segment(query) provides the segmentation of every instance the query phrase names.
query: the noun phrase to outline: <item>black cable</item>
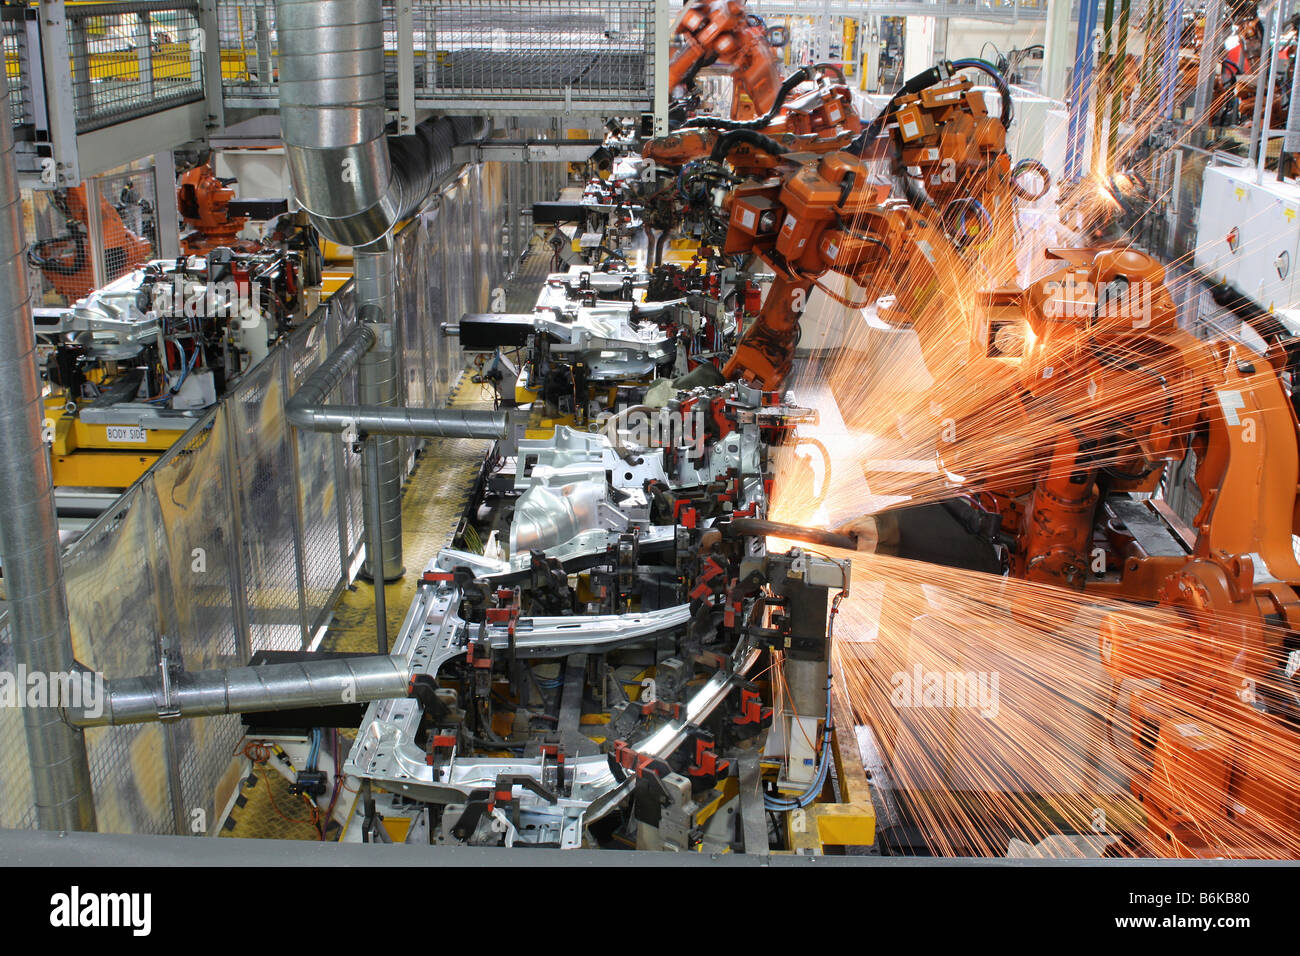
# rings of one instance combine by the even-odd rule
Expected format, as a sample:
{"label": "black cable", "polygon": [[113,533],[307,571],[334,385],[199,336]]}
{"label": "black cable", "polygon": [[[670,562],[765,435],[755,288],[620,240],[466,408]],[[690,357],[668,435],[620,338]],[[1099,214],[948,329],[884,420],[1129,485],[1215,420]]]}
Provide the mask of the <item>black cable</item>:
{"label": "black cable", "polygon": [[783,82],[770,109],[762,116],[746,121],[731,120],[723,117],[697,117],[692,120],[692,127],[727,130],[754,130],[763,129],[771,123],[792,91],[802,83],[811,79],[808,68],[800,68]]}
{"label": "black cable", "polygon": [[935,66],[921,72],[905,81],[881,110],[864,129],[862,133],[849,145],[848,151],[859,156],[864,155],[868,147],[880,134],[888,120],[897,108],[899,100],[905,96],[915,94],[951,77],[953,65],[947,61],[942,61]]}
{"label": "black cable", "polygon": [[975,69],[985,73],[992,79],[999,92],[1002,103],[1002,108],[1000,120],[1005,129],[1009,128],[1013,115],[1013,103],[1009,86],[1005,77],[995,66],[980,58],[968,58],[954,61],[950,65],[953,72],[964,69]]}
{"label": "black cable", "polygon": [[694,86],[694,82],[699,72],[717,62],[718,55],[715,51],[710,53],[696,61],[682,78],[681,85],[688,90]]}
{"label": "black cable", "polygon": [[1156,380],[1165,395],[1165,411],[1161,424],[1168,426],[1171,422],[1175,403],[1174,395],[1169,389],[1166,377],[1162,374],[1146,367],[1140,363],[1115,354],[1107,350],[1095,338],[1088,341],[1090,350],[1101,365],[1109,367],[1117,367],[1127,371],[1138,372]]}
{"label": "black cable", "polygon": [[787,148],[769,137],[750,129],[735,129],[723,133],[715,143],[709,158],[715,162],[723,162],[733,147],[741,143],[747,143],[764,150],[774,155],[783,155],[790,151]]}

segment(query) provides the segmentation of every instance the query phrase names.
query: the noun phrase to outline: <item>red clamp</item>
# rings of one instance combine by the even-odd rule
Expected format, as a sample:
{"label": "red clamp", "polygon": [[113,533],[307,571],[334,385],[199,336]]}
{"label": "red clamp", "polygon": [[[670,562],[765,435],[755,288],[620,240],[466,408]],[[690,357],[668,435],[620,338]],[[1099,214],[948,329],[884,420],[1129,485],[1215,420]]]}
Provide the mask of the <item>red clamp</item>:
{"label": "red clamp", "polygon": [[738,619],[743,612],[743,602],[738,600],[725,605],[723,625],[728,628],[736,628]]}
{"label": "red clamp", "polygon": [[694,780],[699,779],[707,782],[710,786],[720,777],[726,776],[731,762],[719,759],[714,749],[714,742],[711,736],[700,734],[695,739],[693,760],[688,770],[688,776]]}
{"label": "red clamp", "polygon": [[763,706],[761,698],[757,690],[746,688],[742,688],[739,713],[732,717],[732,724],[739,727],[754,725],[762,726],[771,722],[772,708]]}
{"label": "red clamp", "polygon": [[451,734],[435,734],[429,738],[427,746],[426,765],[434,766],[451,757],[457,742],[456,736]]}
{"label": "red clamp", "polygon": [[683,705],[679,703],[670,703],[657,699],[656,700],[640,704],[640,712],[643,717],[658,714],[672,720],[681,719],[684,715]]}
{"label": "red clamp", "polygon": [[658,777],[672,771],[664,761],[653,758],[634,750],[627,745],[626,741],[621,739],[614,742],[614,750],[610,753],[610,759],[624,770],[639,778],[648,772]]}
{"label": "red clamp", "polygon": [[719,575],[725,574],[725,570],[714,558],[710,557],[698,579],[699,582],[689,595],[692,600],[698,600],[712,593],[713,589],[708,583]]}
{"label": "red clamp", "polygon": [[[491,649],[490,644],[485,642],[481,644],[472,638],[467,645],[467,662],[474,668],[488,669],[492,667]],[[481,649],[482,654],[478,653]]]}

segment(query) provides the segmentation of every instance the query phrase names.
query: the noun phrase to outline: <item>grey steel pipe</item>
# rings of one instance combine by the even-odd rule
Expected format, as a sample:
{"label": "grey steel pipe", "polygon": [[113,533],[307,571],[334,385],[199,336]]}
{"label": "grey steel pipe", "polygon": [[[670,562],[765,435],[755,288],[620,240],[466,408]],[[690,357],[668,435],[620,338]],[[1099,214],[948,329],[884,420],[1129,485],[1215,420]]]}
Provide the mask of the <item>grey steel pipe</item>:
{"label": "grey steel pipe", "polygon": [[297,390],[286,405],[286,418],[295,427],[306,430],[341,433],[351,427],[360,435],[399,435],[449,438],[496,439],[508,436],[510,421],[505,411],[453,409],[390,408],[358,405],[332,406],[326,404],[327,399],[376,340],[375,332],[367,325],[358,325]]}
{"label": "grey steel pipe", "polygon": [[399,656],[381,655],[358,658],[341,658],[173,674],[165,688],[159,674],[110,681],[105,685],[101,706],[93,712],[65,710],[68,722],[80,727],[108,726],[236,713],[259,712],[334,705],[406,697],[411,677],[407,661]]}
{"label": "grey steel pipe", "polygon": [[387,622],[386,589],[386,579],[377,579],[372,572],[374,567],[386,567],[387,558],[382,518],[381,479],[381,455],[378,437],[367,437],[364,452],[363,489],[365,496],[363,500],[366,512],[367,548],[367,560],[372,570],[371,577],[374,588],[374,604],[376,619],[376,637],[378,653],[387,655],[389,648]]}
{"label": "grey steel pipe", "polygon": [[[396,295],[395,258],[387,238],[354,251],[356,293],[360,318],[382,332],[362,357],[358,369],[358,399],[364,405],[393,407],[401,403],[399,376],[401,332],[395,311]],[[404,573],[403,560],[401,494],[404,470],[401,439],[394,436],[374,436],[369,439],[367,454],[375,457],[374,468],[363,468],[363,495],[377,528],[368,530],[368,540],[373,540],[377,532],[383,546],[371,548],[362,574],[374,581],[378,576],[370,555],[381,556],[382,580],[398,580]]]}
{"label": "grey steel pipe", "polygon": [[[0,250],[0,546],[16,664],[31,673],[68,674],[75,670],[51,476],[50,455],[42,439],[43,407],[37,371],[34,329],[26,268],[8,86],[0,82]],[[84,736],[63,722],[57,707],[24,707],[23,716],[39,827],[48,830],[96,830],[96,818]]]}
{"label": "grey steel pipe", "polygon": [[[455,146],[484,137],[491,125],[483,119],[441,117],[421,123],[410,137],[386,136],[383,18],[379,0],[276,0],[276,22],[279,47],[279,85],[282,133],[295,192],[319,230],[334,241],[355,246],[357,313],[383,330],[378,347],[364,357],[357,375],[362,406],[395,406],[400,403],[401,333],[396,312],[395,264],[389,234],[394,226],[420,209],[440,180],[453,170]],[[388,437],[374,439],[379,460],[377,489],[365,486],[366,501],[377,497],[381,505],[373,513],[385,546],[370,553],[384,555],[378,575],[369,567],[371,579],[394,580],[402,575],[401,491],[403,472],[400,442]]]}

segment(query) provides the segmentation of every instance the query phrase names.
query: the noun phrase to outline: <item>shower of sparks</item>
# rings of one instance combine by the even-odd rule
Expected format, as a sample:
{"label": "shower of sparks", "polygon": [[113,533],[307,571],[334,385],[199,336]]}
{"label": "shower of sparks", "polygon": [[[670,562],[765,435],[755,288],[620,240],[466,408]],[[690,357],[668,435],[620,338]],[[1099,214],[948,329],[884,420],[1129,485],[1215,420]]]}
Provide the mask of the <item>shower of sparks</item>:
{"label": "shower of sparks", "polygon": [[[1279,665],[1285,632],[1267,625],[1261,637],[1227,613],[1158,607],[1154,591],[1137,604],[1110,595],[860,553],[853,555],[853,598],[843,604],[835,651],[836,679],[857,723],[873,730],[906,815],[934,854],[1005,856],[1012,838],[1031,844],[1065,833],[1108,855],[1300,858],[1300,709],[1295,682]],[[826,326],[848,330],[843,346],[812,360],[799,380],[830,383],[846,426],[825,467],[853,470],[861,490],[830,498],[807,458],[786,456],[776,483],[771,518],[823,528],[832,510],[866,512],[962,496],[986,510],[1014,516],[1037,484],[1083,471],[1112,489],[1161,493],[1165,469],[1193,451],[1204,465],[1205,436],[1221,415],[1216,389],[1246,385],[1255,415],[1290,414],[1288,390],[1274,380],[1284,357],[1247,331],[1200,340],[1173,318],[1197,280],[1181,271],[1194,253],[1166,265],[1166,278],[1135,291],[1136,311],[1062,313],[1032,284],[1067,264],[1042,255],[1048,246],[1125,245],[1120,219],[1131,233],[1159,214],[1172,193],[1153,190],[1166,154],[1202,133],[1189,123],[1175,127],[1165,150],[1138,150],[1163,122],[1151,72],[1130,61],[1113,61],[1096,80],[1103,140],[1117,120],[1109,99],[1120,88],[1124,114],[1093,172],[1062,198],[1064,230],[1029,229],[1014,200],[984,202],[990,218],[949,250],[950,269],[927,270],[900,256],[881,269],[840,261],[834,271],[857,276],[861,289],[843,294],[846,303],[886,295],[879,308],[823,302],[810,307]],[[1266,514],[1259,504],[1260,525],[1289,538],[1292,513]],[[1089,449],[1086,460],[1060,451],[1063,436]],[[1194,64],[1175,96],[1179,104],[1193,94]],[[1201,484],[1207,505],[1217,488]]]}
{"label": "shower of sparks", "polygon": [[[1168,611],[1100,599],[1054,587],[881,556],[853,554],[852,599],[842,604],[832,667],[856,725],[870,727],[881,748],[902,813],[935,855],[1006,856],[1015,839],[1030,847],[1066,833],[1091,855],[1176,857],[1299,858],[1300,737],[1261,718],[1242,697],[1247,686],[1250,700],[1276,699],[1289,693],[1283,680],[1244,681],[1241,661],[1223,661],[1190,637],[1188,623]],[[1126,662],[1142,657],[1180,679],[1161,682],[1125,677]],[[1156,728],[1175,727],[1179,752],[1152,751]],[[1161,821],[1147,810],[1153,804],[1178,807],[1178,818]],[[1171,771],[1171,759],[1192,760],[1195,774]]]}

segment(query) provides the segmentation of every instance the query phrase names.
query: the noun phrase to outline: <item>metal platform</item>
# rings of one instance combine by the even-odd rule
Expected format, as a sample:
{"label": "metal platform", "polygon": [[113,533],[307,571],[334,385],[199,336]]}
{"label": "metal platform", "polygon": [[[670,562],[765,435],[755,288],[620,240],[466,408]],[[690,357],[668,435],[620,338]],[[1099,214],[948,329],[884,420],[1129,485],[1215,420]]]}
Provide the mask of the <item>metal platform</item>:
{"label": "metal platform", "polygon": [[[385,5],[385,45],[388,56],[388,97],[403,124],[419,109],[456,114],[610,115],[654,110],[656,89],[665,83],[670,9],[663,0],[417,0],[409,4]],[[274,2],[234,2],[224,0],[218,4],[224,105],[229,108],[269,109],[277,104]]]}

